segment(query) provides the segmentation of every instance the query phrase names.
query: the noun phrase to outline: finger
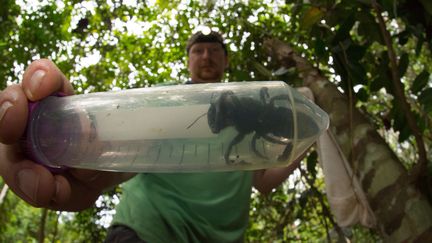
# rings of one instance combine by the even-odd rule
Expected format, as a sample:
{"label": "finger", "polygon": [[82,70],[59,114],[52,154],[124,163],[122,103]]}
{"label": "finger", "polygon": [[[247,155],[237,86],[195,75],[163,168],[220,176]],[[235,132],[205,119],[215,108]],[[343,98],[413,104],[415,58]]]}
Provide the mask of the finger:
{"label": "finger", "polygon": [[79,181],[85,184],[89,184],[91,186],[95,186],[97,185],[92,185],[95,181],[99,179],[100,176],[104,174],[105,173],[101,171],[82,169],[71,169],[70,168],[69,173],[73,176]]}
{"label": "finger", "polygon": [[17,141],[23,135],[27,121],[28,109],[27,103],[27,99],[24,93],[19,85],[13,85],[6,88],[0,95],[0,142],[10,144]]}
{"label": "finger", "polygon": [[113,172],[101,171],[82,169],[70,169],[69,172],[77,181],[83,184],[92,189],[99,190],[104,190],[123,181],[124,173]]}
{"label": "finger", "polygon": [[[70,211],[79,211],[87,208],[93,205],[102,192],[120,183],[129,179],[135,175],[134,173],[120,173],[110,172],[79,169],[70,169],[63,175],[56,176],[71,184],[70,188],[66,188],[59,184],[58,188],[59,190],[56,195],[54,202],[51,207],[53,209],[60,209]],[[66,194],[63,190],[67,190]]]}
{"label": "finger", "polygon": [[75,211],[79,211],[87,208],[93,205],[101,193],[106,187],[103,182],[109,181],[111,176],[105,172],[80,169],[70,169],[65,173],[60,175],[56,175],[55,178],[57,184],[55,189],[57,190],[49,208],[58,210]]}
{"label": "finger", "polygon": [[67,204],[70,200],[71,196],[71,186],[69,181],[62,175],[55,175],[54,177],[56,185],[55,189],[56,189],[54,196],[52,199],[52,206],[55,206],[55,209],[59,209],[63,210],[62,205],[63,205]]}
{"label": "finger", "polygon": [[55,176],[57,185],[57,190],[49,208],[57,210],[76,211],[80,211],[87,208],[91,207],[95,202],[101,193],[101,189],[95,189],[87,184],[81,182],[68,173],[63,174]]}
{"label": "finger", "polygon": [[90,207],[95,201],[100,194],[101,189],[95,189],[79,181],[67,172],[60,175],[54,175],[44,167],[31,161],[24,159],[24,156],[18,152],[17,145],[8,145],[0,144],[0,176],[2,176],[5,183],[9,185],[10,189],[21,198],[32,206],[48,208],[58,210],[78,211]]}
{"label": "finger", "polygon": [[53,62],[47,59],[41,59],[31,63],[24,73],[22,85],[24,92],[29,100],[34,101],[39,100],[56,92],[62,92],[66,94],[73,94],[73,89],[70,83],[64,75]]}
{"label": "finger", "polygon": [[0,157],[1,161],[0,166],[0,173],[4,180],[15,193],[31,205],[38,207],[43,207],[48,206],[54,197],[57,190],[54,176],[44,167],[29,160],[23,159],[18,154],[17,156],[15,145],[8,145],[0,144]]}

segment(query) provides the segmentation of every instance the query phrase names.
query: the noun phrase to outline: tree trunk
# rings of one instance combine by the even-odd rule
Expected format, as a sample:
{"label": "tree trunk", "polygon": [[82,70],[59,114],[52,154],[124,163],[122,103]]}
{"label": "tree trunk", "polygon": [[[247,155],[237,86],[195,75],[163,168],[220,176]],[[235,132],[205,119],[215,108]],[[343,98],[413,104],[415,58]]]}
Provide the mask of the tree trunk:
{"label": "tree trunk", "polygon": [[305,85],[311,89],[315,97],[315,102],[330,115],[330,128],[352,167],[355,175],[359,180],[377,220],[377,228],[386,242],[432,242],[432,208],[426,196],[421,193],[415,185],[400,161],[385,141],[379,134],[376,129],[360,111],[356,109],[347,97],[338,90],[336,85],[330,82],[315,68],[306,60],[294,52],[289,45],[276,39],[267,39],[264,45],[269,54],[274,57],[276,61],[286,68],[296,67]]}
{"label": "tree trunk", "polygon": [[50,242],[54,243],[57,242],[56,238],[57,240],[58,229],[58,225],[61,212],[57,212],[56,216],[55,227],[54,225],[54,230],[52,238],[52,241]]}
{"label": "tree trunk", "polygon": [[45,238],[45,229],[46,221],[47,217],[48,209],[45,208],[41,210],[42,213],[39,227],[38,240],[39,243],[43,243]]}

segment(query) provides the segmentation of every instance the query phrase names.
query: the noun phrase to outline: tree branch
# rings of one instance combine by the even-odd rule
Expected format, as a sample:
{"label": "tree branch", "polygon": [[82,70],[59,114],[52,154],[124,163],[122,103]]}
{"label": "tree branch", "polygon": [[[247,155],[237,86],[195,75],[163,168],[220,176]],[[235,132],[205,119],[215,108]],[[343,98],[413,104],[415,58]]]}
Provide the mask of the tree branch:
{"label": "tree branch", "polygon": [[1,192],[0,193],[0,205],[1,205],[6,197],[7,193],[9,188],[7,184],[5,183],[2,188]]}
{"label": "tree branch", "polygon": [[45,209],[41,209],[41,216],[39,228],[38,237],[38,242],[40,243],[44,243],[45,239],[45,229],[47,217],[48,209],[44,208]]}
{"label": "tree branch", "polygon": [[387,51],[390,62],[391,68],[391,72],[395,98],[401,103],[401,107],[402,111],[405,115],[408,125],[414,136],[417,144],[418,152],[419,157],[417,166],[413,169],[412,173],[414,177],[426,172],[427,166],[427,153],[425,148],[422,134],[416,122],[416,119],[407,100],[404,90],[404,87],[400,79],[397,57],[394,50],[390,34],[386,27],[386,25],[382,13],[381,9],[376,0],[372,0],[372,6],[377,15],[378,20],[381,33],[387,48]]}
{"label": "tree branch", "polygon": [[[311,89],[314,95],[316,103],[329,114],[331,124],[330,129],[334,134],[337,142],[341,147],[343,154],[348,158],[350,163],[357,163],[358,171],[355,176],[359,179],[370,206],[377,220],[377,228],[386,241],[417,241],[425,242],[431,236],[430,231],[432,224],[426,214],[432,212],[431,204],[427,199],[427,193],[420,191],[417,184],[413,183],[399,159],[377,131],[375,127],[359,109],[353,108],[353,125],[356,132],[354,147],[349,146],[347,142],[350,126],[346,118],[346,107],[350,106],[345,93],[341,93],[336,85],[331,82],[317,70],[310,65],[307,60],[299,55],[287,44],[275,38],[265,40],[263,46],[267,53],[283,66],[287,68],[294,66],[303,80],[303,84]],[[420,207],[425,207],[424,214],[419,214],[413,210],[408,210],[414,203]],[[417,227],[402,223],[395,224],[395,220],[399,222],[413,222]],[[357,150],[353,154],[352,150]]]}

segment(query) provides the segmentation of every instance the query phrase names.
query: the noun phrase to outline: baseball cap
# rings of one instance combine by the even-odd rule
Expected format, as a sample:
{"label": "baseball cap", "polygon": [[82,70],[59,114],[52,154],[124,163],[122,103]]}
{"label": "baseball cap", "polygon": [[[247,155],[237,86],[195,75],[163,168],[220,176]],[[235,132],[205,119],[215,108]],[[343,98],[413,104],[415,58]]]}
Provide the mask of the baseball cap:
{"label": "baseball cap", "polygon": [[206,34],[200,31],[198,31],[190,37],[187,43],[186,49],[188,54],[191,47],[196,43],[213,42],[220,43],[222,46],[225,52],[226,53],[227,53],[227,49],[223,38],[221,34],[215,31],[211,31],[210,33]]}

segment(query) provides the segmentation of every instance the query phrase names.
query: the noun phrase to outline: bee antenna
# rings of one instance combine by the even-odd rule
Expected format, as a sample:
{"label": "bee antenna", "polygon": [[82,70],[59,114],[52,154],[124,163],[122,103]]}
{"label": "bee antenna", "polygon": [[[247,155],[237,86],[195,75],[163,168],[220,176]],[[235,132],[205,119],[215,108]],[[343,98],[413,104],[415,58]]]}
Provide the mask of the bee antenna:
{"label": "bee antenna", "polygon": [[186,129],[188,129],[194,125],[197,121],[207,114],[207,112],[205,112],[205,113],[201,115],[192,122]]}

